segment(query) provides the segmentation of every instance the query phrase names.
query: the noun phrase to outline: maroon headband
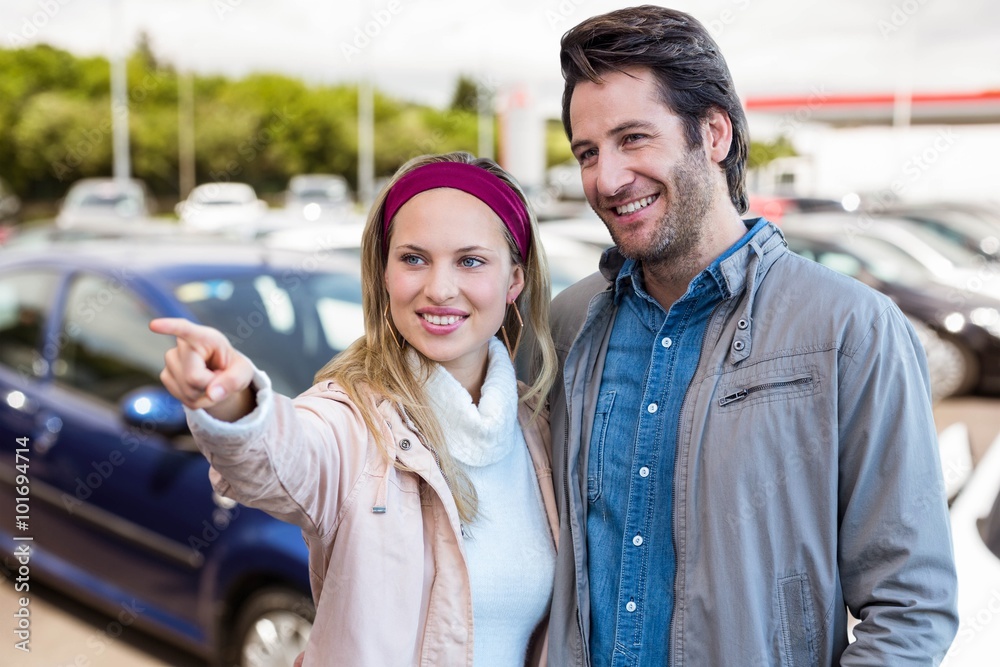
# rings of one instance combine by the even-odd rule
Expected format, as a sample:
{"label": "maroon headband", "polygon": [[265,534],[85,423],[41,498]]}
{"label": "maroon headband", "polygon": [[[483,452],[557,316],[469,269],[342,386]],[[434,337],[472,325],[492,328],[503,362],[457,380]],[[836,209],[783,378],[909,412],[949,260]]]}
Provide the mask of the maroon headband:
{"label": "maroon headband", "polygon": [[490,207],[501,219],[511,234],[523,260],[527,259],[531,235],[529,215],[523,202],[511,187],[498,177],[478,166],[454,162],[435,162],[418,167],[401,178],[393,185],[387,195],[383,216],[383,244],[387,247],[389,226],[394,216],[405,203],[418,194],[435,188],[451,188],[463,191],[474,196]]}

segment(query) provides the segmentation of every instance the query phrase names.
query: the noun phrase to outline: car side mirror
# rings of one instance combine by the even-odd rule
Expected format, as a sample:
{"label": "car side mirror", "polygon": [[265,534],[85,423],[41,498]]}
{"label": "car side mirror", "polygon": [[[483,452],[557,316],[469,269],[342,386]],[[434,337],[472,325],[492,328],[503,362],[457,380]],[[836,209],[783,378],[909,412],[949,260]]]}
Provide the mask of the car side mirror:
{"label": "car side mirror", "polygon": [[185,412],[181,403],[162,387],[145,386],[128,393],[121,400],[120,407],[123,418],[129,425],[167,436],[176,436],[188,430]]}

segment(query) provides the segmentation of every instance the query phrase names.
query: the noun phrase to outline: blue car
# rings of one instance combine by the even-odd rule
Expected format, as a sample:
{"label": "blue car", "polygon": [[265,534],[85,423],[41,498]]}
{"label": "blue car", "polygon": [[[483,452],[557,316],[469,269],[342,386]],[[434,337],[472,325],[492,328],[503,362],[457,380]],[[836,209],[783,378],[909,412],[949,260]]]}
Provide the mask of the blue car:
{"label": "blue car", "polygon": [[[106,239],[0,250],[0,507],[0,554],[7,568],[17,572],[26,559],[31,581],[43,581],[115,615],[134,609],[135,624],[213,662],[228,665],[290,665],[306,643],[314,614],[309,585],[306,548],[299,529],[213,493],[206,459],[195,449],[179,403],[164,391],[158,376],[172,339],[148,332],[148,321],[159,316],[184,317],[219,329],[273,379],[276,390],[293,396],[311,385],[314,373],[362,332],[358,259],[321,253],[285,252],[244,245]],[[29,583],[18,594],[31,596]]]}

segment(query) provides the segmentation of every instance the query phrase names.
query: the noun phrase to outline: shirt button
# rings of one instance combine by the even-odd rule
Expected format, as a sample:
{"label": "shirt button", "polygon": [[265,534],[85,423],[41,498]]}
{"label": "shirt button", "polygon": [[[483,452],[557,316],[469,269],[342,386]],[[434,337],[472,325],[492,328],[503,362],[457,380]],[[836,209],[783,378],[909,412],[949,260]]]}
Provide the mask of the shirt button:
{"label": "shirt button", "polygon": [[639,469],[639,475],[644,478],[649,476],[650,472],[649,468],[645,466],[644,466]]}
{"label": "shirt button", "polygon": [[641,535],[637,535],[632,540],[633,544],[637,547],[642,545],[643,543],[643,539]]}
{"label": "shirt button", "polygon": [[669,348],[672,344],[672,340],[668,337],[664,337],[661,341],[661,345],[665,348]]}
{"label": "shirt button", "polygon": [[637,606],[634,601],[629,601],[626,605],[626,610],[629,612],[633,612],[636,610]]}
{"label": "shirt button", "polygon": [[648,405],[647,410],[650,414],[656,413],[658,409],[658,405],[656,403],[652,403]]}

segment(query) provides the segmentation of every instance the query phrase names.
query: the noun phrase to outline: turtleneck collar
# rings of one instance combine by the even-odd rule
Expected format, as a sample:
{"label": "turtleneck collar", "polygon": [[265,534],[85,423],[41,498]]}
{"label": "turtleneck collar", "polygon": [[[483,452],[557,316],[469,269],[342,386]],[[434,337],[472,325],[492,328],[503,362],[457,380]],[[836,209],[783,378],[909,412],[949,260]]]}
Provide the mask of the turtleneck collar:
{"label": "turtleneck collar", "polygon": [[474,404],[468,390],[439,364],[435,363],[425,386],[430,405],[442,428],[448,450],[457,461],[470,466],[479,467],[498,462],[510,452],[517,440],[509,436],[518,427],[517,420],[518,395],[515,372],[507,350],[503,343],[494,337],[489,342],[487,369],[478,406]]}

